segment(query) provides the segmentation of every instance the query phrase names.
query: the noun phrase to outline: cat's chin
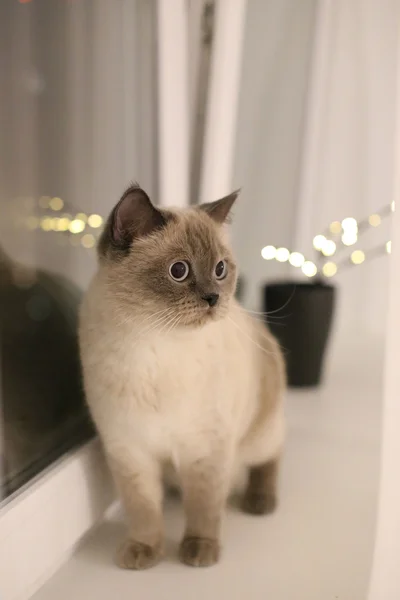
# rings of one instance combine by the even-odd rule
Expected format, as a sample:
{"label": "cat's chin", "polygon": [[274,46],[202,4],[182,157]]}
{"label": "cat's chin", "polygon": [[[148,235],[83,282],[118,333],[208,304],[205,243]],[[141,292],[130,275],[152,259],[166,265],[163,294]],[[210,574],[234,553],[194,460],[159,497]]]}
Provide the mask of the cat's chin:
{"label": "cat's chin", "polygon": [[186,327],[196,329],[200,328],[212,322],[219,321],[225,317],[227,313],[227,310],[219,309],[216,310],[212,309],[200,313],[181,325],[182,327]]}

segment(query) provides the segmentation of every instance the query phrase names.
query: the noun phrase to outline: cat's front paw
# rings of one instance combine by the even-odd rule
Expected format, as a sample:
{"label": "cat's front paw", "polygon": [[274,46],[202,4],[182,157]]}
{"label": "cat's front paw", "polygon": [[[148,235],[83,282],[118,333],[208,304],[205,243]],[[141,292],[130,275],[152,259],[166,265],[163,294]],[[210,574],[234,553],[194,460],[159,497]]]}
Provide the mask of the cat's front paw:
{"label": "cat's front paw", "polygon": [[179,558],[184,564],[197,567],[204,567],[211,566],[218,562],[220,554],[220,546],[218,540],[196,537],[187,537],[183,539],[180,547]]}
{"label": "cat's front paw", "polygon": [[128,569],[141,570],[149,568],[157,564],[163,555],[160,548],[154,548],[148,545],[132,540],[128,540],[117,550],[116,561],[118,566],[124,569]]}
{"label": "cat's front paw", "polygon": [[243,499],[242,506],[242,510],[246,513],[254,515],[264,515],[269,514],[275,511],[277,504],[277,499],[275,494],[267,493],[260,493],[247,491]]}

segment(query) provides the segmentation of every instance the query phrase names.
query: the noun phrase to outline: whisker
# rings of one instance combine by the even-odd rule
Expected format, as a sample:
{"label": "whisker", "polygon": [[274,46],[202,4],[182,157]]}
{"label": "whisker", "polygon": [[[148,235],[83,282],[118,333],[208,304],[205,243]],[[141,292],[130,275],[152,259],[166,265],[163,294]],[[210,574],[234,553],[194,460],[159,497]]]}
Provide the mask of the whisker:
{"label": "whisker", "polygon": [[[147,317],[143,318],[142,323],[144,323],[150,319],[157,316],[161,316],[161,315],[169,312],[173,309],[169,308],[164,308],[164,309],[157,311],[156,312],[146,316]],[[128,315],[127,318],[122,321],[122,325],[129,321],[133,318],[133,315]]]}
{"label": "whisker", "polygon": [[171,326],[165,333],[168,334],[172,332],[178,325],[182,318],[182,316],[180,315],[178,315],[174,322],[173,322]]}
{"label": "whisker", "polygon": [[253,313],[249,311],[246,309],[241,309],[242,312],[249,314],[250,317],[259,321],[267,323],[271,323],[276,325],[280,325],[285,323],[278,323],[274,320],[285,320],[290,315],[281,316],[277,316],[270,318],[268,318],[268,313]]}
{"label": "whisker", "polygon": [[151,333],[161,326],[161,330],[167,321],[169,323],[169,319],[172,315],[173,309],[169,309],[169,313],[160,317],[143,329],[139,331],[139,333],[135,340],[135,343],[132,349],[135,348],[143,337]]}
{"label": "whisker", "polygon": [[[264,312],[253,311],[240,306],[241,310],[255,316],[266,317],[271,315],[275,312],[277,312],[278,311]],[[276,316],[272,318],[276,319],[285,319],[287,315],[283,315],[285,316]],[[285,307],[283,306],[277,310],[281,310]]]}
{"label": "whisker", "polygon": [[251,316],[257,318],[267,318],[280,321],[286,319],[288,315],[280,316],[271,316],[270,313],[261,313],[259,314],[247,313]]}
{"label": "whisker", "polygon": [[157,326],[164,325],[164,324],[169,318],[173,316],[174,312],[174,310],[169,308],[167,314],[163,314],[153,321],[146,327],[140,331],[140,336],[155,330]]}
{"label": "whisker", "polygon": [[[161,328],[160,333],[167,333],[167,331],[166,331],[168,327],[171,323],[173,324],[177,317],[175,314],[167,323],[163,325],[162,330]],[[179,315],[178,316],[179,318]]]}
{"label": "whisker", "polygon": [[143,323],[154,317],[158,315],[164,314],[171,311],[173,309],[170,307],[159,310],[154,313],[149,315],[143,319],[142,323]]}
{"label": "whisker", "polygon": [[284,309],[290,303],[294,296],[296,290],[296,286],[294,284],[293,290],[290,296],[286,302],[285,301],[284,305],[279,308],[269,312],[268,314],[271,315],[280,311]]}
{"label": "whisker", "polygon": [[275,352],[269,351],[263,347],[257,342],[246,332],[228,315],[228,318],[237,329],[248,339],[257,347],[268,355],[276,356],[277,355]]}

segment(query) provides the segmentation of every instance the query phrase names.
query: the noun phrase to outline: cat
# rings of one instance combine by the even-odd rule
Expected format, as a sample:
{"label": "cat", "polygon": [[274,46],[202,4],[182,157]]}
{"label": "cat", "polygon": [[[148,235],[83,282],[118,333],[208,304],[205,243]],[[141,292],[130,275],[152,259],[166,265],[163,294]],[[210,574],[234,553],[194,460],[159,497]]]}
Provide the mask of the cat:
{"label": "cat", "polygon": [[217,562],[220,554],[220,531],[223,512],[236,473],[244,466],[248,472],[247,487],[243,497],[243,510],[253,514],[269,513],[275,508],[278,467],[284,440],[284,408],[285,372],[281,352],[276,341],[262,323],[251,318],[234,299],[237,268],[223,227],[238,193],[233,193],[217,201],[181,210],[156,208],[139,185],[131,185],[111,212],[98,244],[99,268],[84,298],[80,316],[80,347],[87,400],[128,518],[128,539],[117,552],[117,562],[122,568],[145,569],[157,563],[163,554],[163,527],[162,516],[163,474],[173,468],[182,491],[186,525],[179,552],[181,562],[194,566],[208,566]]}

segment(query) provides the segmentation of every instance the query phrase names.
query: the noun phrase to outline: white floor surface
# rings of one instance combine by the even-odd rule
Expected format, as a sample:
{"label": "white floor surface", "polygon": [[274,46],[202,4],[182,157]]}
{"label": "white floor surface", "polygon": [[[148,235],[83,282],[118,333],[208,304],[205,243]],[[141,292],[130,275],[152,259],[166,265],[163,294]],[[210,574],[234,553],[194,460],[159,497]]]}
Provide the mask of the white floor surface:
{"label": "white floor surface", "polygon": [[145,572],[121,571],[112,563],[115,548],[125,535],[120,515],[106,519],[82,544],[73,556],[35,596],[33,600],[122,600],[126,599],[151,600],[168,598],[181,600],[366,600],[373,546],[379,472],[380,432],[382,387],[382,356],[381,347],[359,343],[340,352],[336,351],[324,385],[316,391],[289,392],[288,411],[289,433],[281,480],[281,496],[279,508],[272,517],[249,517],[232,509],[228,510],[224,533],[224,551],[220,565],[206,569],[194,569],[181,565],[176,559],[177,547],[183,528],[183,516],[179,503],[170,503],[166,508],[167,556],[157,567]]}

